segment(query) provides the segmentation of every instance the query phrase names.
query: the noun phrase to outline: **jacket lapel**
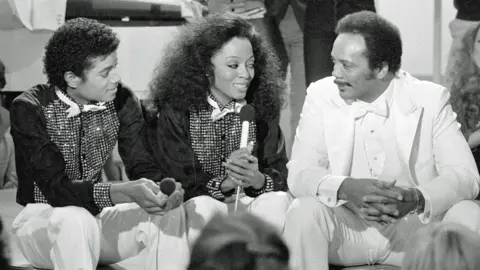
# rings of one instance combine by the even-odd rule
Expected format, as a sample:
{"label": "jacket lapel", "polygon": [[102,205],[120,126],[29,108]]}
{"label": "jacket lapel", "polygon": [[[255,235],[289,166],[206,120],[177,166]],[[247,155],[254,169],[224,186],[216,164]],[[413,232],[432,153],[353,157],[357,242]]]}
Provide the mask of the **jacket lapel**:
{"label": "jacket lapel", "polygon": [[392,116],[394,120],[395,130],[395,139],[397,146],[398,155],[401,162],[408,172],[409,181],[413,182],[415,178],[412,173],[414,170],[414,164],[412,158],[412,152],[417,133],[419,129],[421,116],[423,112],[423,108],[416,105],[410,98],[408,80],[411,79],[408,75],[400,75],[402,78],[396,78],[394,89],[394,105],[392,111]]}

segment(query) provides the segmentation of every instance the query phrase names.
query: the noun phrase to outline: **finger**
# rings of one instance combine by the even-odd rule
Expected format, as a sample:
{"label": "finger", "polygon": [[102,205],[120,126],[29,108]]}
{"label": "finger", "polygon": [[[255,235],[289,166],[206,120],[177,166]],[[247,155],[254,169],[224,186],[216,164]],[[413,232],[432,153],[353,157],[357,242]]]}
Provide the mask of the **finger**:
{"label": "finger", "polygon": [[249,170],[255,165],[254,163],[250,163],[247,159],[248,158],[242,158],[244,159],[237,160],[233,160],[229,163],[228,164],[239,167],[240,168],[245,170]]}
{"label": "finger", "polygon": [[229,163],[224,163],[226,162],[222,163],[226,168],[227,169],[241,175],[246,175],[248,171],[248,170],[245,169],[235,164]]}
{"label": "finger", "polygon": [[382,204],[389,203],[395,203],[398,201],[396,200],[391,198],[375,195],[368,195],[363,197],[363,201],[366,203],[384,203]]}
{"label": "finger", "polygon": [[232,8],[236,8],[243,7],[245,6],[245,2],[237,2],[233,3],[229,3],[225,4],[225,6],[231,9]]}
{"label": "finger", "polygon": [[147,207],[143,208],[146,212],[152,215],[158,215],[162,216],[166,214],[169,211],[167,211],[163,208],[156,206],[154,207]]}
{"label": "finger", "polygon": [[232,188],[236,188],[238,186],[242,186],[242,182],[241,181],[237,179],[233,176],[227,171],[228,177],[228,178],[234,185],[235,186]]}
{"label": "finger", "polygon": [[252,141],[250,141],[247,146],[247,149],[248,153],[252,153],[254,146],[254,142]]}
{"label": "finger", "polygon": [[382,222],[381,218],[376,216],[370,216],[363,214],[359,215],[365,220],[369,221],[378,222]]}
{"label": "finger", "polygon": [[245,180],[245,176],[232,171],[227,170],[227,173],[235,184],[238,186],[243,186],[243,180]]}
{"label": "finger", "polygon": [[370,216],[374,216],[378,217],[383,214],[377,209],[372,207],[363,207],[359,210],[364,214]]}
{"label": "finger", "polygon": [[403,199],[403,197],[401,193],[388,189],[384,189],[376,187],[375,187],[373,192],[376,196],[377,195],[381,196],[398,200],[398,201],[402,201]]}
{"label": "finger", "polygon": [[399,211],[396,208],[394,204],[379,204],[373,203],[375,204],[372,204],[376,209],[382,212],[382,214],[386,214],[395,217],[399,215]]}
{"label": "finger", "polygon": [[383,215],[379,218],[386,223],[391,224],[391,223],[395,223],[396,221],[396,219],[390,216],[387,215]]}
{"label": "finger", "polygon": [[160,190],[159,186],[154,181],[147,179],[146,178],[143,182],[147,188],[148,187],[154,194],[157,194]]}
{"label": "finger", "polygon": [[252,155],[249,155],[245,156],[245,158],[248,162],[253,163],[258,163],[258,158]]}

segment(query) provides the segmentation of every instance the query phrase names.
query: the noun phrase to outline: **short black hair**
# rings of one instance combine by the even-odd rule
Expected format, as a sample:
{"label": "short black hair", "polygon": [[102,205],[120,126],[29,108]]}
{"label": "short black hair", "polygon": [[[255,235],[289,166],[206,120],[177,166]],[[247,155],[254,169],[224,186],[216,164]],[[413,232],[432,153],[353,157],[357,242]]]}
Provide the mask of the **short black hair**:
{"label": "short black hair", "polygon": [[402,43],[399,29],[392,23],[375,13],[370,11],[360,11],[346,16],[339,21],[336,28],[336,34],[349,33],[363,35],[366,45],[366,55],[371,69],[380,68],[386,63],[389,67],[389,71],[395,73],[400,69],[402,53]]}
{"label": "short black hair", "polygon": [[117,50],[119,44],[119,40],[117,36],[109,26],[92,19],[80,18],[77,18],[66,21],[60,28],[57,29],[48,42],[45,48],[45,55],[43,59],[44,65],[44,71],[48,78],[48,82],[65,91],[67,85],[64,79],[65,72],[70,71],[76,75],[83,78],[85,73],[92,65],[92,60],[98,57],[106,57]]}

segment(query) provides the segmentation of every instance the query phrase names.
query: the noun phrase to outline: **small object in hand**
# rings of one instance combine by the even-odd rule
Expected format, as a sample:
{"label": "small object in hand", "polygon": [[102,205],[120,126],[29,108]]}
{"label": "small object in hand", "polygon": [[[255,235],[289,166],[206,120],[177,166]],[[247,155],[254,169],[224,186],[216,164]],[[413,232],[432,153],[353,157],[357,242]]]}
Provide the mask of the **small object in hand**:
{"label": "small object in hand", "polygon": [[160,191],[164,194],[168,196],[169,196],[175,191],[176,187],[176,183],[174,179],[169,177],[162,179],[159,184]]}

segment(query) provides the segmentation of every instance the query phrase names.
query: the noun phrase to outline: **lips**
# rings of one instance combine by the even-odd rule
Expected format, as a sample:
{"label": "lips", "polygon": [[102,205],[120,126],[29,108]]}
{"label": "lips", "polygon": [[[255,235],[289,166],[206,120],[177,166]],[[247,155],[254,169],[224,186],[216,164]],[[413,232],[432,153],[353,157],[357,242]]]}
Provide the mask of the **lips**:
{"label": "lips", "polygon": [[233,86],[238,90],[242,91],[246,91],[248,89],[249,83],[234,83]]}

